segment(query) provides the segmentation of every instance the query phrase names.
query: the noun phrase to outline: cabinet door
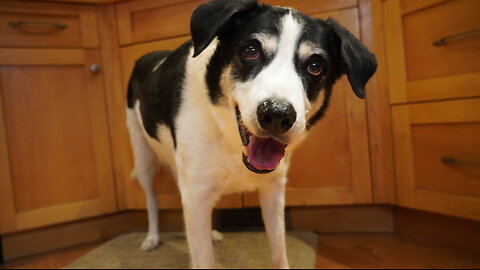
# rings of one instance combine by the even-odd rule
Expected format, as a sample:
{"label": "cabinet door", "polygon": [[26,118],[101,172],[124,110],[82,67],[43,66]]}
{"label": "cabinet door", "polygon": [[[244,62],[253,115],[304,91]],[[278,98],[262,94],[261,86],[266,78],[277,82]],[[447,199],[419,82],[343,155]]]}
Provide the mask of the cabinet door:
{"label": "cabinet door", "polygon": [[392,113],[394,128],[397,186],[399,204],[403,206],[467,218],[480,220],[480,99],[471,99],[393,106]]}
{"label": "cabinet door", "polygon": [[388,0],[383,2],[387,64],[390,100],[391,104],[399,104],[411,102],[443,100],[455,98],[465,98],[478,97],[480,93],[480,40],[479,36],[480,14],[480,1],[472,0],[447,1],[441,0],[423,1],[405,0]]}
{"label": "cabinet door", "polygon": [[[173,50],[190,39],[190,35],[177,38],[141,44],[125,47],[121,49],[122,64],[123,64],[122,70],[124,81],[124,88],[126,92],[128,82],[136,60],[145,54],[153,51],[164,50]],[[158,206],[161,209],[181,209],[181,200],[176,181],[168,169],[164,168],[158,172],[154,182],[154,187],[157,194]],[[125,190],[129,190],[126,194],[127,199],[127,203],[130,208],[142,209],[146,209],[146,201],[144,193],[138,181],[130,179],[125,179]],[[217,204],[217,208],[238,208],[242,206],[242,199],[241,194],[232,194],[223,197]],[[131,160],[127,163],[130,163],[133,169],[133,163]],[[130,151],[129,148],[124,151]]]}
{"label": "cabinet door", "polygon": [[[287,206],[306,205],[322,205],[368,203],[372,201],[370,175],[365,102],[355,96],[345,76],[335,84],[330,105],[324,118],[319,121],[311,130],[306,140],[295,150],[293,154],[286,194],[286,202]],[[338,11],[318,14],[312,16],[325,19],[329,16],[335,19],[355,35],[359,37],[359,21],[357,8],[351,8]],[[256,194],[245,194],[245,202],[247,206],[258,205],[258,200]]]}
{"label": "cabinet door", "polygon": [[113,212],[116,208],[105,95],[101,70],[92,72],[89,67],[94,64],[101,66],[99,52],[95,50],[71,49],[0,49],[0,232],[2,233],[28,229]]}

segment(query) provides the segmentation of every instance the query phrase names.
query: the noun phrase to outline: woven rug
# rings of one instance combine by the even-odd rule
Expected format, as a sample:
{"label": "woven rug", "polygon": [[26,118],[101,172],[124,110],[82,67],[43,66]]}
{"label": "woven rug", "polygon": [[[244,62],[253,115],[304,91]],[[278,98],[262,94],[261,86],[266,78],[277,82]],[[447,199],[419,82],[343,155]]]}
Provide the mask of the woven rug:
{"label": "woven rug", "polygon": [[[162,244],[155,250],[150,252],[141,252],[140,246],[146,234],[136,232],[119,236],[94,249],[64,268],[89,269],[121,268],[126,269],[136,268],[189,268],[189,256],[185,236],[181,233],[164,233],[160,235]],[[271,268],[270,250],[265,232],[237,232],[235,233],[224,233],[224,240],[214,244],[215,256],[218,268],[249,268],[253,269],[264,268]],[[291,268],[315,268],[317,243],[317,235],[311,232],[294,231],[287,233],[286,241],[287,245],[287,252]]]}

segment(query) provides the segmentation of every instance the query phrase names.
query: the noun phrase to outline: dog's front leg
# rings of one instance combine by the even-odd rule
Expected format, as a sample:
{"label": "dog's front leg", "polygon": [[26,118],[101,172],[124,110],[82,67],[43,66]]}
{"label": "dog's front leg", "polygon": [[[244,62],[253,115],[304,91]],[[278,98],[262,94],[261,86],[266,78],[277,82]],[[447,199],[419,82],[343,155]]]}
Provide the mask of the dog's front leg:
{"label": "dog's front leg", "polygon": [[282,269],[289,268],[289,265],[286,253],[285,234],[284,208],[285,204],[285,180],[273,181],[259,189],[259,193],[263,218],[272,253],[272,267],[275,269]]}
{"label": "dog's front leg", "polygon": [[181,190],[183,210],[186,228],[187,240],[191,257],[192,268],[215,268],[215,264],[213,252],[212,237],[211,232],[212,226],[211,222],[212,210],[218,195],[211,191],[212,189],[202,187],[201,189],[190,187],[186,188],[182,188]]}

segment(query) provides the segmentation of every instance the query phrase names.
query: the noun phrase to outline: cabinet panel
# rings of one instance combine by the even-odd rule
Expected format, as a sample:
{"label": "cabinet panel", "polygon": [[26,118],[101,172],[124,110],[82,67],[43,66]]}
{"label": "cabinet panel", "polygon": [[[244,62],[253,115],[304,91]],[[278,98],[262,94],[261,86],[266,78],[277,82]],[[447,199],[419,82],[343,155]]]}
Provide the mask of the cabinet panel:
{"label": "cabinet panel", "polygon": [[[148,0],[142,0],[117,4],[117,8],[120,42],[123,45],[133,44],[143,42],[171,38],[190,34],[190,21],[191,15],[194,9],[201,4],[207,2],[207,0],[191,0],[187,1],[171,0],[162,1]],[[309,14],[354,7],[357,5],[357,0],[322,0],[320,5],[317,0],[304,0],[300,1],[288,0],[268,0],[260,2],[267,4],[292,7]]]}
{"label": "cabinet panel", "polygon": [[396,106],[392,109],[392,114],[394,126],[397,184],[398,196],[400,205],[435,212],[479,220],[480,216],[480,113],[480,99],[471,99],[420,104]]}
{"label": "cabinet panel", "polygon": [[[8,170],[8,175],[0,180],[7,189],[0,190],[0,196],[10,193],[10,197],[4,210],[9,212],[12,219],[2,219],[2,230],[20,230],[93,216],[114,211],[116,208],[106,109],[102,74],[94,74],[88,69],[91,64],[101,65],[99,52],[95,50],[57,50],[53,56],[47,57],[49,50],[36,49],[28,50],[0,49],[0,55],[10,54],[17,63],[0,60],[0,89],[4,130],[0,131],[5,135],[6,147],[0,154],[8,163],[1,164],[3,169]],[[44,55],[39,58],[34,55]],[[56,61],[57,57],[63,60]],[[71,60],[68,64],[65,59]]]}
{"label": "cabinet panel", "polygon": [[477,33],[461,35],[455,38],[447,39],[443,45],[439,46],[435,46],[433,42],[446,37],[464,33],[468,31],[476,30],[480,33],[480,2],[475,0],[462,0],[458,1],[450,1],[424,9],[418,11],[414,13],[403,16],[403,27],[407,76],[407,81],[413,81],[469,73],[480,72],[480,39]]}
{"label": "cabinet panel", "polygon": [[385,29],[390,98],[392,104],[421,101],[429,101],[480,96],[480,42],[480,2],[473,0],[443,1],[409,1],[389,0],[383,2]]}
{"label": "cabinet panel", "polygon": [[[448,123],[426,124],[413,124],[411,127],[413,156],[416,185],[417,189],[432,190],[466,196],[473,196],[480,197],[480,122],[474,122],[472,123]],[[451,158],[467,163],[471,161],[471,165],[460,165],[449,164],[447,160]],[[476,167],[474,162],[478,162]]]}
{"label": "cabinet panel", "polygon": [[124,45],[156,40],[171,38],[190,34],[190,18],[192,13],[195,8],[207,0],[181,1],[170,0],[166,1],[144,0],[138,1],[123,3],[117,5],[117,13],[120,43]]}
{"label": "cabinet panel", "polygon": [[97,19],[94,7],[83,6],[79,5],[68,5],[37,3],[18,1],[2,1],[0,4],[0,46],[7,47],[83,47],[90,48],[99,46],[97,27]]}
{"label": "cabinet panel", "polygon": [[[16,210],[20,212],[71,202],[95,199],[98,195],[93,137],[93,133],[89,121],[90,108],[89,95],[85,82],[85,73],[82,66],[76,67],[40,67],[10,67],[2,72],[3,96],[5,119],[13,182]],[[72,185],[72,180],[82,185]]]}

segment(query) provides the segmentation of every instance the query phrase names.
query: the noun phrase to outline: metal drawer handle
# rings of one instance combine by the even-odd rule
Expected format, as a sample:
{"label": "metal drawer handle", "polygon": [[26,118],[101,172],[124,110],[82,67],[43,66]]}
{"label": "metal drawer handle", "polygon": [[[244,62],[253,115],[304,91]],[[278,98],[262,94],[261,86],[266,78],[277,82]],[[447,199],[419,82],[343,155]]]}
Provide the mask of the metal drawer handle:
{"label": "metal drawer handle", "polygon": [[478,34],[480,34],[480,28],[475,28],[477,29],[474,29],[460,33],[447,36],[434,41],[433,44],[435,46],[440,46],[444,45],[450,41],[458,40],[461,39]]}
{"label": "metal drawer handle", "polygon": [[9,25],[14,28],[19,28],[19,29],[25,26],[44,27],[50,28],[54,30],[60,30],[65,29],[69,26],[68,25],[64,23],[53,22],[45,21],[29,21],[24,20],[20,21],[13,21],[9,22]]}
{"label": "metal drawer handle", "polygon": [[441,160],[444,163],[448,165],[452,165],[467,166],[480,166],[480,160],[464,160],[456,159],[452,157],[448,157],[448,156],[446,157],[442,157]]}

